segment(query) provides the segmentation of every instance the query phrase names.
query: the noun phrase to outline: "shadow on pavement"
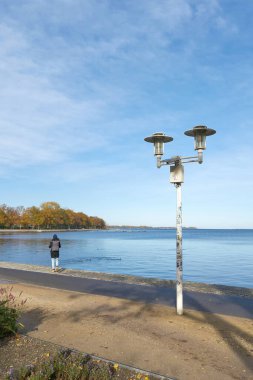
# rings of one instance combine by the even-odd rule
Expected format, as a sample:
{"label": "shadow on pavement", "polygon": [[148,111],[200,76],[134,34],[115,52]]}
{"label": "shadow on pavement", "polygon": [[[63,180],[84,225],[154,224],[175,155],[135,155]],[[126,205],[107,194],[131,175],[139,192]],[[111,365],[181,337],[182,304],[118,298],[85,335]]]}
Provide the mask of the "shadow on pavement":
{"label": "shadow on pavement", "polygon": [[[253,371],[253,339],[253,335],[248,333],[244,331],[240,328],[233,324],[227,321],[219,315],[211,313],[207,307],[204,311],[202,306],[204,305],[199,305],[197,300],[192,298],[191,302],[192,302],[198,310],[201,307],[203,311],[199,312],[203,318],[199,317],[186,312],[185,313],[186,316],[191,319],[202,324],[208,324],[213,326],[220,336],[223,342],[227,344],[234,352],[235,354],[244,364],[250,371]],[[189,293],[187,297],[190,297]],[[248,349],[246,345],[250,347]]]}
{"label": "shadow on pavement", "polygon": [[24,326],[24,327],[21,332],[26,334],[33,331],[37,331],[39,326],[48,315],[40,308],[34,308],[34,309],[23,312],[21,316],[20,321]]}
{"label": "shadow on pavement", "polygon": [[[150,316],[159,316],[157,309],[154,305],[146,303],[147,304],[138,304],[137,310],[132,310],[133,301],[124,300],[120,305],[115,306],[111,306],[105,303],[99,306],[92,310],[83,308],[77,311],[77,310],[72,312],[68,312],[67,317],[72,322],[79,322],[86,318],[92,317],[96,317],[102,319],[103,319],[112,324],[115,324],[120,321],[124,319],[133,318],[140,318],[144,312],[148,312]],[[70,298],[72,299],[78,297],[75,295],[71,295]],[[162,311],[160,314],[164,314]]]}

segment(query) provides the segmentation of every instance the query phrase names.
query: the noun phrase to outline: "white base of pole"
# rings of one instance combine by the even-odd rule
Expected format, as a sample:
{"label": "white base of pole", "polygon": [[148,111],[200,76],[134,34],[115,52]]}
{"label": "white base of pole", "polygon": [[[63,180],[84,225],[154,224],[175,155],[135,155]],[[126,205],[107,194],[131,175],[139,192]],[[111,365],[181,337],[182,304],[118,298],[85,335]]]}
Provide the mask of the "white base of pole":
{"label": "white base of pole", "polygon": [[183,289],[182,282],[181,284],[177,284],[176,293],[177,291],[176,300],[176,306],[177,314],[179,315],[183,315]]}

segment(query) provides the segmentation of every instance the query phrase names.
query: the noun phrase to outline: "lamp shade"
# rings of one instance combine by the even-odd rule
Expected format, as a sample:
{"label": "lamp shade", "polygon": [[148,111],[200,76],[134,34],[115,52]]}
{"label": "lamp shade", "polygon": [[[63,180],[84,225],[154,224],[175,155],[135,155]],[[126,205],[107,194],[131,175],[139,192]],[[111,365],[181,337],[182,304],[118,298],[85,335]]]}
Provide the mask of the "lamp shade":
{"label": "lamp shade", "polygon": [[151,136],[147,137],[144,139],[146,142],[153,143],[154,145],[154,155],[160,156],[164,154],[164,143],[170,142],[173,141],[173,138],[169,136],[167,136],[163,133],[162,132],[158,132],[156,133],[155,133]]}
{"label": "lamp shade", "polygon": [[206,148],[206,136],[209,136],[215,134],[216,132],[215,130],[208,128],[205,126],[197,126],[190,130],[189,130],[185,132],[185,135],[192,137],[194,137],[195,142],[194,146],[195,150],[205,150]]}

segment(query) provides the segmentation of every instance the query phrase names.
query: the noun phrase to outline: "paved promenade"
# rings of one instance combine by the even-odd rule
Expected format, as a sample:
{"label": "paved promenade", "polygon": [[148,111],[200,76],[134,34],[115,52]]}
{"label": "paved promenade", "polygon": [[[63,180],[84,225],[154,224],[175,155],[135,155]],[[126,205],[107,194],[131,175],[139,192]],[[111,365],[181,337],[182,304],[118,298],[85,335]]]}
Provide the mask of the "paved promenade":
{"label": "paved promenade", "polygon": [[[0,268],[0,283],[5,281],[25,283],[54,288],[92,294],[131,300],[154,304],[166,305],[171,307],[175,306],[175,289],[169,287],[163,286],[143,285],[124,283],[116,281],[107,281],[100,279],[93,279],[89,278],[64,275],[61,273],[42,273],[42,272],[5,268]],[[220,314],[253,319],[253,298],[230,295],[222,295],[184,290],[184,308],[186,309]]]}

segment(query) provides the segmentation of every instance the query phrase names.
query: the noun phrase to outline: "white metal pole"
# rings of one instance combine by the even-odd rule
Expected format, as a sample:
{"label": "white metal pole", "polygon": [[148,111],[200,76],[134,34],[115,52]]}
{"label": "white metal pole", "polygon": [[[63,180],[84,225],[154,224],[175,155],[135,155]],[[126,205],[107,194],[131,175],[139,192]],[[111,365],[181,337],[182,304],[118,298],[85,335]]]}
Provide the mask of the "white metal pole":
{"label": "white metal pole", "polygon": [[177,278],[176,287],[176,308],[178,316],[183,314],[183,279],[182,256],[182,188],[181,183],[177,183],[179,184],[176,184],[177,194],[177,202],[176,225],[176,274]]}

